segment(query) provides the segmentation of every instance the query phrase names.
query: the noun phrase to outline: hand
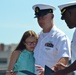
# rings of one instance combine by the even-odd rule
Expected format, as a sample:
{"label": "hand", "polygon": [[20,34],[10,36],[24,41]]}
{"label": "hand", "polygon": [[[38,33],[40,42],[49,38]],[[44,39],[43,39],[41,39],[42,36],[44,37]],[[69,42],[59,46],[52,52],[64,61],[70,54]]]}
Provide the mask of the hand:
{"label": "hand", "polygon": [[67,65],[65,65],[62,63],[59,63],[55,64],[52,68],[52,70],[56,71],[55,72],[59,70],[63,69],[67,67]]}
{"label": "hand", "polygon": [[6,75],[14,75],[18,74],[13,72],[11,73],[6,73]]}
{"label": "hand", "polygon": [[16,75],[18,73],[12,73],[12,75]]}
{"label": "hand", "polygon": [[35,65],[35,67],[38,69],[35,71],[39,71],[39,74],[37,75],[44,75],[44,68],[43,67],[39,65]]}

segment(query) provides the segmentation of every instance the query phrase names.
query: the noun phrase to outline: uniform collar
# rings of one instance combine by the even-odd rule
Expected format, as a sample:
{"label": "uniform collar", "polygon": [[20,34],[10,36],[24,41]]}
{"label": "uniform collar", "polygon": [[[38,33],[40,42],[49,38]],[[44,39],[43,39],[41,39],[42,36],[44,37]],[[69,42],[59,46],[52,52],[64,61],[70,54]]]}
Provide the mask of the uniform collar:
{"label": "uniform collar", "polygon": [[[56,28],[58,28],[54,25],[50,31],[50,33],[49,31],[47,35],[51,36],[49,37],[54,37],[54,36],[56,32]],[[42,32],[41,30],[40,37],[42,37],[41,33],[42,34],[43,34],[43,30]]]}
{"label": "uniform collar", "polygon": [[54,25],[50,31],[49,33],[50,37],[54,37],[54,36],[56,32],[56,28],[58,28]]}

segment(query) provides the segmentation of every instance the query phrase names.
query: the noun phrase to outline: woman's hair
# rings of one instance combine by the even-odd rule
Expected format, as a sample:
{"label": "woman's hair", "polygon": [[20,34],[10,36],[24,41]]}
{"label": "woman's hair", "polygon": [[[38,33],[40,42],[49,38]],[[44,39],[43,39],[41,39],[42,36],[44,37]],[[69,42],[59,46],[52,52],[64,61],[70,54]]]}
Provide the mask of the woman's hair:
{"label": "woman's hair", "polygon": [[26,48],[23,42],[25,42],[26,39],[31,36],[37,38],[38,39],[37,35],[34,31],[30,30],[28,31],[26,31],[23,35],[20,42],[16,48],[15,50],[18,50],[23,51],[25,48],[26,50]]}

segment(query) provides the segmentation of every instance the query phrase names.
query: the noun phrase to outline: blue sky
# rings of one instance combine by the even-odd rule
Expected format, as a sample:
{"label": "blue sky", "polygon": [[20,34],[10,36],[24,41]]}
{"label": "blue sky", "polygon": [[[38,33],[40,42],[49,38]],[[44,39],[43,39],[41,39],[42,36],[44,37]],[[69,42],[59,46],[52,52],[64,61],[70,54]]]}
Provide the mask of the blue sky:
{"label": "blue sky", "polygon": [[19,43],[20,40],[24,32],[28,30],[33,30],[37,33],[38,33],[42,30],[41,29],[38,24],[37,21],[38,20],[34,18],[34,11],[32,10],[32,6],[35,4],[47,4],[52,5],[56,7],[56,10],[54,12],[54,21],[55,25],[59,28],[64,32],[65,32],[67,36],[68,36],[71,41],[72,37],[73,34],[74,30],[75,29],[71,29],[71,31],[67,26],[65,22],[60,19],[61,16],[60,11],[58,7],[58,5],[60,5],[67,2],[72,1],[74,0],[26,0],[28,1],[24,0],[0,0],[0,43],[8,44],[15,43]]}

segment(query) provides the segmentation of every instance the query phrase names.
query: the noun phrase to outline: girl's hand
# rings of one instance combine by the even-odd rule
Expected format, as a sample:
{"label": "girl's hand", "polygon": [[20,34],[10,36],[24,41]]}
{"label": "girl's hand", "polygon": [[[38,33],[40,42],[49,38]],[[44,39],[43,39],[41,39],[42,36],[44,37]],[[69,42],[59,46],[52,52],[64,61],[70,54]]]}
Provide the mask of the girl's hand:
{"label": "girl's hand", "polygon": [[6,75],[16,75],[18,73],[16,72],[6,72]]}
{"label": "girl's hand", "polygon": [[35,71],[39,71],[38,75],[44,75],[44,68],[43,67],[39,65],[35,65],[35,67],[38,69]]}

